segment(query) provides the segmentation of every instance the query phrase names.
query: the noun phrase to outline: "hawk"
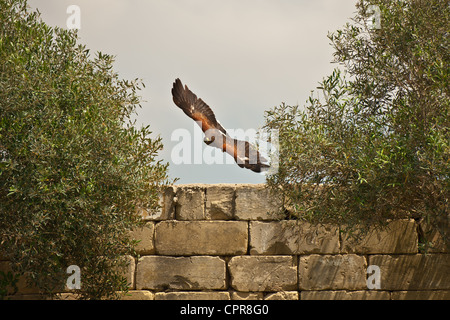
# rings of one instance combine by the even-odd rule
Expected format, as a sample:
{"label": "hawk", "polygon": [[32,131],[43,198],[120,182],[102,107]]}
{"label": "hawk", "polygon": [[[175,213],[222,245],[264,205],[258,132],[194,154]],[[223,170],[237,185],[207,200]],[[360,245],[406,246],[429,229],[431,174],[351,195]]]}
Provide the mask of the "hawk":
{"label": "hawk", "polygon": [[262,172],[268,170],[270,166],[265,158],[261,156],[259,152],[246,141],[237,140],[229,136],[226,131],[217,120],[212,110],[203,100],[199,98],[185,85],[184,87],[180,80],[177,78],[173,84],[172,93],[174,103],[188,116],[198,123],[205,135],[204,142],[209,146],[216,147],[229,154],[233,157],[239,167],[249,169],[255,172]]}

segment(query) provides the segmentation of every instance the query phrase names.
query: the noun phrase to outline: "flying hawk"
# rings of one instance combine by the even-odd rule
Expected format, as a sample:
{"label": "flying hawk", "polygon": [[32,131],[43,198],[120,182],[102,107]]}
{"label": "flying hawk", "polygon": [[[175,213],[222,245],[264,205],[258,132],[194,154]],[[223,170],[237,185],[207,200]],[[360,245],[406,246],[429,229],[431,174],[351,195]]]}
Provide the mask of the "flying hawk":
{"label": "flying hawk", "polygon": [[174,103],[188,116],[194,120],[200,125],[202,130],[205,134],[204,142],[208,145],[218,148],[232,156],[239,167],[249,169],[255,172],[261,172],[269,169],[268,161],[263,157],[260,154],[256,149],[251,146],[249,142],[235,139],[229,136],[226,131],[216,119],[214,114],[210,108],[203,100],[199,98],[185,85],[184,88],[179,78],[173,83],[172,94]]}

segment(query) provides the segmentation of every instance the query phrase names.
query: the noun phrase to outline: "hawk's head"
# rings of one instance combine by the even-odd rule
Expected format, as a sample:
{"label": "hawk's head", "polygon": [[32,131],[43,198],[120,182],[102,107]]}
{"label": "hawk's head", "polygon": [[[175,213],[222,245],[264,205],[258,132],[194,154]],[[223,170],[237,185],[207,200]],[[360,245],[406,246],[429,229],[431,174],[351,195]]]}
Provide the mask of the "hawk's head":
{"label": "hawk's head", "polygon": [[212,137],[205,137],[204,139],[204,143],[208,145],[209,145],[215,141],[215,136],[210,136]]}

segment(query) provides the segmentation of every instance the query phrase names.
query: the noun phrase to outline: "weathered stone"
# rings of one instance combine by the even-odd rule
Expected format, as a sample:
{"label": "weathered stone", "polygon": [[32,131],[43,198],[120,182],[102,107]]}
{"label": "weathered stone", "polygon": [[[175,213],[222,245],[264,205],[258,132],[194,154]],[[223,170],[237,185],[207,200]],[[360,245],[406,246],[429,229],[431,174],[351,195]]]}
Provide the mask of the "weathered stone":
{"label": "weathered stone", "polygon": [[231,259],[228,264],[231,280],[231,285],[235,290],[242,291],[269,291],[291,290],[296,289],[297,279],[297,271],[296,264],[291,256],[236,256]]}
{"label": "weathered stone", "polygon": [[278,221],[274,222],[250,222],[250,254],[294,254],[317,253],[339,253],[339,231],[338,227],[319,225],[315,226],[305,222],[293,221]]}
{"label": "weathered stone", "polygon": [[263,300],[263,292],[238,292],[235,291],[231,292],[231,300]]}
{"label": "weathered stone", "polygon": [[300,238],[298,225],[298,221],[279,221],[275,222],[250,222],[250,254],[262,255],[269,254],[293,254],[297,252],[299,247],[299,238]]}
{"label": "weathered stone", "polygon": [[[40,289],[35,286],[28,286],[26,276],[27,278],[27,274],[20,276],[18,281],[17,284],[17,295],[29,295],[36,294],[40,293]],[[14,274],[12,268],[11,262],[7,261],[0,261],[0,272],[2,272],[6,274],[10,272]],[[13,287],[9,286],[8,285],[5,289],[7,290],[7,294],[9,294],[13,293]]]}
{"label": "weathered stone", "polygon": [[337,290],[342,289],[351,290],[366,289],[366,262],[364,257],[352,254],[344,255],[318,255],[315,254],[307,256],[301,256],[299,262],[299,286],[300,290]]}
{"label": "weathered stone", "polygon": [[[15,294],[17,295],[5,296],[4,300],[13,300],[20,301],[27,300],[25,301],[32,300],[50,300],[45,295],[37,294]],[[66,300],[76,300],[77,295],[74,295],[70,294],[74,297]]]}
{"label": "weathered stone", "polygon": [[145,255],[153,254],[155,252],[154,241],[154,222],[148,222],[145,226],[134,230],[130,232],[130,238],[134,240],[138,240],[140,242],[136,246],[135,250],[138,254]]}
{"label": "weathered stone", "polygon": [[[196,185],[171,186],[165,189],[160,198],[161,209],[157,212],[142,210],[143,219],[150,220],[146,228],[131,231],[131,237],[142,241],[137,245],[137,253],[143,256],[136,265],[135,258],[128,256],[130,265],[123,271],[131,290],[122,299],[139,300],[171,300],[190,299],[248,300],[303,299],[364,300],[374,299],[413,300],[417,299],[450,300],[450,255],[435,232],[428,240],[433,244],[427,255],[417,254],[419,239],[421,251],[425,234],[432,230],[424,223],[417,224],[412,220],[399,220],[391,222],[385,230],[371,230],[357,241],[343,234],[340,247],[338,228],[329,226],[317,226],[298,221],[275,221],[279,216],[269,214],[277,202],[262,185]],[[27,288],[23,276],[19,282],[19,293],[6,298],[17,299],[46,299],[37,288]],[[368,264],[379,266],[381,290],[368,290],[366,281]],[[0,271],[11,271],[7,255],[0,255]],[[75,299],[80,297],[67,288],[59,295],[59,299]],[[196,221],[176,221],[175,218]],[[83,288],[83,270],[80,280]]]}
{"label": "weathered stone", "polygon": [[283,217],[278,212],[280,206],[281,200],[274,195],[270,193],[269,189],[263,184],[254,184],[256,185],[248,184],[240,184],[236,186],[235,201],[235,218],[242,220],[277,220]]}
{"label": "weathered stone", "polygon": [[77,294],[71,293],[59,293],[52,299],[55,300],[65,300],[70,301],[79,300],[81,296]]}
{"label": "weathered stone", "polygon": [[234,212],[234,204],[235,184],[219,184],[217,185],[211,185],[206,188],[206,218],[214,220],[229,220],[233,218]]}
{"label": "weathered stone", "polygon": [[339,239],[339,229],[337,226],[327,225],[313,225],[306,222],[299,222],[299,232],[300,236],[299,243],[298,254],[316,253],[327,254],[338,253],[340,248]]}
{"label": "weathered stone", "polygon": [[206,219],[205,210],[205,185],[199,184],[193,184],[189,185],[183,185],[177,186],[176,192],[175,209],[175,218],[178,220],[202,220]]}
{"label": "weathered stone", "polygon": [[[348,253],[375,254],[398,253],[417,253],[418,247],[418,237],[414,220],[398,220],[390,222],[384,229],[374,229],[370,230],[361,237],[356,238],[343,234],[342,241],[343,252]],[[354,233],[357,237],[359,232],[358,231]]]}
{"label": "weathered stone", "polygon": [[153,300],[155,299],[155,295],[151,291],[143,290],[129,290],[128,292],[124,293],[120,296],[120,300]]}
{"label": "weathered stone", "polygon": [[224,260],[217,257],[202,256],[184,257],[145,256],[144,256],[139,261],[137,266],[136,285],[136,289],[163,290],[171,289],[180,290],[205,290],[226,289],[226,268]]}
{"label": "weathered stone", "polygon": [[152,208],[149,208],[144,205],[139,208],[138,212],[142,217],[143,220],[156,220],[154,221],[173,219],[175,216],[175,205],[174,201],[176,186],[167,186],[159,195],[159,203],[158,201],[159,208],[156,210]]}
{"label": "weathered stone", "polygon": [[158,254],[165,255],[230,255],[245,254],[247,250],[248,240],[248,227],[247,222],[241,221],[162,221],[156,225],[155,236],[155,246]]}
{"label": "weathered stone", "polygon": [[390,291],[378,291],[374,290],[366,291],[347,291],[343,290],[341,291],[302,291],[300,294],[300,299],[303,300],[390,300]]}
{"label": "weathered stone", "polygon": [[297,291],[280,291],[280,292],[268,294],[264,299],[265,300],[299,300],[299,295]]}
{"label": "weathered stone", "polygon": [[382,290],[431,290],[435,289],[444,290],[450,290],[450,254],[418,254],[416,255],[379,255],[369,256],[369,265],[377,265],[380,269],[380,274],[381,278],[380,283]]}
{"label": "weathered stone", "polygon": [[392,294],[392,300],[450,300],[450,291],[446,290],[440,290],[438,291],[393,291]]}
{"label": "weathered stone", "polygon": [[[440,231],[425,221],[421,221],[419,225],[420,234],[422,238],[421,240],[423,249],[426,253],[450,253],[450,243],[446,243]],[[440,228],[450,230],[450,215],[448,215],[448,219],[446,219],[440,223]]]}
{"label": "weathered stone", "polygon": [[230,300],[230,296],[229,292],[210,291],[206,292],[194,292],[160,292],[155,294],[155,300]]}
{"label": "weathered stone", "polygon": [[[122,275],[126,278],[128,286],[131,290],[135,288],[135,274],[136,266],[135,259],[131,256],[126,256],[127,262],[128,264],[126,268],[122,271]],[[81,284],[82,286],[83,276],[81,273]]]}

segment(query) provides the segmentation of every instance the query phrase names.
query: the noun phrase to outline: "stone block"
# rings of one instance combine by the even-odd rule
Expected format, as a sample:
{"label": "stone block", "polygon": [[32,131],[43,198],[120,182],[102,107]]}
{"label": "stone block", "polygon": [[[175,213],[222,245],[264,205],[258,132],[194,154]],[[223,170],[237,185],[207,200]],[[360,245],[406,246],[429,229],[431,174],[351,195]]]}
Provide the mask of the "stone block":
{"label": "stone block", "polygon": [[155,245],[157,253],[163,255],[233,255],[244,254],[247,252],[248,240],[248,226],[247,222],[241,221],[162,221],[156,225],[155,236]]}
{"label": "stone block", "polygon": [[231,281],[231,285],[235,290],[244,292],[253,291],[265,291],[274,292],[284,290],[295,290],[297,285],[297,268],[292,256],[238,256],[231,258],[228,264]]}
{"label": "stone block", "polygon": [[297,291],[280,291],[280,292],[268,294],[264,299],[265,300],[299,300],[299,295]]}
{"label": "stone block", "polygon": [[130,238],[134,240],[138,240],[140,242],[136,246],[136,252],[141,255],[147,255],[155,253],[154,240],[154,222],[148,222],[145,226],[131,231],[130,234]]}
{"label": "stone block", "polygon": [[[448,242],[446,243],[440,231],[435,227],[425,221],[420,221],[419,227],[420,233],[422,237],[421,241],[423,242],[422,246],[426,253],[450,253],[450,243]],[[450,215],[448,215],[449,219],[445,219],[448,221],[440,221],[440,228],[450,230]]]}
{"label": "stone block", "polygon": [[64,300],[71,301],[78,300],[82,297],[80,295],[73,293],[59,293],[55,295],[57,296],[52,299],[55,300]]}
{"label": "stone block", "polygon": [[299,234],[298,221],[288,221],[262,222],[252,221],[250,224],[250,254],[261,255],[285,254],[284,255],[294,254],[298,251],[300,235]]}
{"label": "stone block", "polygon": [[206,218],[214,220],[229,220],[233,218],[234,214],[234,206],[235,184],[218,184],[216,185],[211,185],[206,188],[206,204],[205,202]]}
{"label": "stone block", "polygon": [[[24,295],[18,294],[10,296],[5,296],[4,300],[18,301],[41,300],[48,300],[44,295],[36,294],[26,294]],[[74,300],[76,299],[71,299]]]}
{"label": "stone block", "polygon": [[202,220],[206,219],[205,208],[205,191],[206,187],[202,184],[191,184],[189,185],[183,185],[177,186],[176,190],[175,209],[175,219],[180,220]]}
{"label": "stone block", "polygon": [[348,291],[342,290],[340,291],[302,291],[300,295],[300,300],[390,300],[390,291],[377,291],[373,290],[367,291]]}
{"label": "stone block", "polygon": [[314,225],[304,222],[291,220],[289,221],[263,222],[254,221],[250,222],[250,254],[272,255],[275,254],[292,254],[321,253],[326,254],[339,253],[339,231],[338,227],[322,225]]}
{"label": "stone block", "polygon": [[[28,286],[27,281],[27,274],[20,276],[18,281],[16,285],[18,290],[14,298],[17,294],[18,299],[20,299],[19,295],[28,295],[39,294],[40,292],[39,288],[35,286]],[[10,272],[14,274],[13,271],[12,267],[11,262],[7,261],[0,261],[0,271],[6,274]],[[5,289],[7,290],[7,294],[12,294],[14,288],[10,286],[8,285]]]}
{"label": "stone block", "polygon": [[436,291],[393,291],[392,294],[392,300],[450,300],[450,291],[446,290],[438,290]]}
{"label": "stone block", "polygon": [[155,300],[230,300],[230,296],[229,292],[218,291],[196,292],[191,291],[189,292],[158,292],[155,296]]}
{"label": "stone block", "polygon": [[[344,234],[342,238],[342,252],[348,253],[369,254],[415,253],[418,251],[418,237],[416,229],[417,227],[415,222],[412,220],[396,220],[389,223],[381,229],[371,229],[361,237],[355,238]],[[358,236],[358,231],[354,234]]]}
{"label": "stone block", "polygon": [[174,201],[176,186],[167,186],[159,193],[159,208],[155,210],[156,209],[149,208],[144,205],[139,208],[138,212],[142,217],[143,220],[152,220],[157,221],[162,220],[173,219],[175,215],[175,205]]}
{"label": "stone block", "polygon": [[217,257],[203,256],[181,257],[149,256],[141,257],[137,265],[136,280],[136,289],[140,290],[145,289],[162,291],[167,289],[180,290],[221,290],[226,289],[226,270],[225,261]]}
{"label": "stone block", "polygon": [[352,254],[344,255],[318,255],[315,254],[307,256],[301,256],[299,260],[299,286],[300,290],[351,290],[366,289],[366,262],[364,257]]}
{"label": "stone block", "polygon": [[450,254],[419,254],[415,255],[379,255],[369,256],[368,265],[377,265],[380,269],[381,281],[380,279],[381,290],[450,290]]}
{"label": "stone block", "polygon": [[264,296],[263,292],[240,292],[232,291],[231,294],[231,300],[263,300]]}
{"label": "stone block", "polygon": [[125,293],[125,292],[120,296],[120,300],[153,300],[155,299],[155,295],[153,292],[145,290],[129,290],[129,291]]}
{"label": "stone block", "polygon": [[272,194],[268,188],[263,184],[239,184],[236,186],[235,201],[235,217],[240,220],[277,220],[284,217],[278,213],[281,204],[281,200],[277,196]]}
{"label": "stone block", "polygon": [[[128,264],[128,265],[124,271],[124,275],[127,281],[127,283],[130,289],[134,289],[135,287],[135,274],[136,266],[135,259],[131,256],[126,256]],[[83,281],[82,276],[81,274],[81,282]]]}

